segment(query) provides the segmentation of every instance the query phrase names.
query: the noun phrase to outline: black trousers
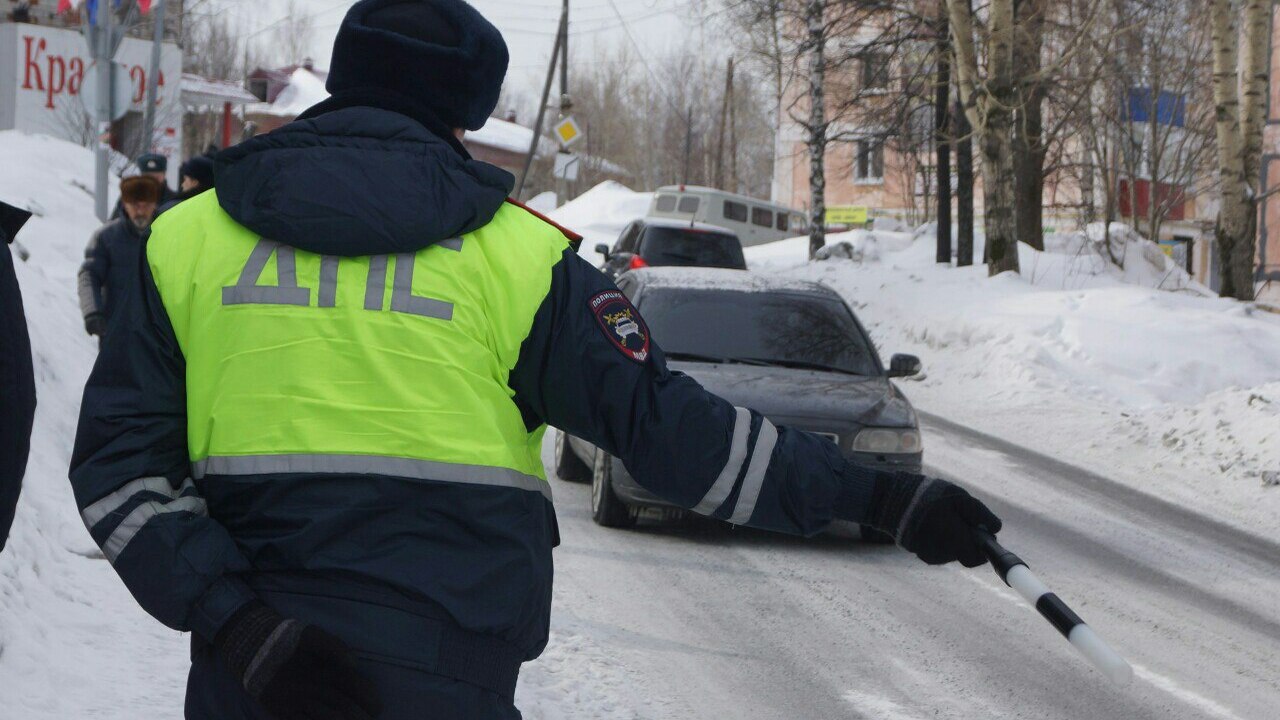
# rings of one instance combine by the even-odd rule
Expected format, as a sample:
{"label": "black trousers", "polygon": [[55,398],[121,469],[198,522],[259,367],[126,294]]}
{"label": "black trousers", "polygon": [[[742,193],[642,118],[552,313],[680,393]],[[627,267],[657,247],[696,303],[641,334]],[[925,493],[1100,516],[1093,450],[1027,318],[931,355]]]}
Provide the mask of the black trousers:
{"label": "black trousers", "polygon": [[31,349],[23,306],[8,245],[0,238],[0,552],[4,547],[11,527],[30,448],[30,439],[36,401]]}

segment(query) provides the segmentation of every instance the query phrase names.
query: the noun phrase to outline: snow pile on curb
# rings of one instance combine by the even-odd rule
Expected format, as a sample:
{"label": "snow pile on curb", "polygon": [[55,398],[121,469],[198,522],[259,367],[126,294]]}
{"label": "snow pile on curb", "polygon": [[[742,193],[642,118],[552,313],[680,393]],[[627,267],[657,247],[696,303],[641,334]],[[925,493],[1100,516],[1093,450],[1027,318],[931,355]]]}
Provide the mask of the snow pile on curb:
{"label": "snow pile on curb", "polygon": [[638,193],[615,181],[606,181],[550,213],[549,217],[558,223],[584,236],[579,254],[596,267],[604,263],[604,258],[593,249],[596,244],[603,243],[612,247],[627,224],[647,214],[654,193]]}
{"label": "snow pile on curb", "polygon": [[[90,538],[80,520],[67,477],[82,388],[96,354],[94,343],[85,335],[76,297],[76,276],[89,235],[97,228],[91,193],[94,161],[90,150],[43,136],[0,131],[0,151],[11,171],[0,175],[0,199],[37,213],[19,235],[27,260],[15,262],[32,338],[38,397],[31,459],[9,542],[0,558],[0,696],[5,699],[4,717],[53,720],[70,717],[171,717],[180,709],[188,651],[185,638],[153,621],[138,607]],[[149,678],[147,692],[138,692],[139,677]]]}
{"label": "snow pile on curb", "polygon": [[791,239],[746,250],[751,267],[824,282],[845,296],[868,326],[883,355],[904,351],[922,356],[927,378],[904,386],[919,407],[1138,486],[1256,532],[1274,533],[1280,526],[1280,492],[1263,488],[1260,473],[1280,466],[1280,318],[1238,302],[1208,296],[1190,278],[1168,282],[1182,270],[1164,265],[1165,256],[1152,244],[1138,237],[1127,239],[1129,261],[1124,272],[1091,253],[1056,237],[1048,253],[1020,247],[1022,275],[1006,274],[988,279],[985,266],[961,269],[936,265],[932,234],[923,234],[904,249],[866,253],[867,239],[852,232],[831,237],[832,242],[862,243],[863,261],[806,262],[807,238]]}
{"label": "snow pile on curb", "polygon": [[1045,253],[1031,255],[1035,262],[1061,263],[1063,259],[1054,256],[1065,256],[1066,269],[1061,278],[1066,284],[1073,278],[1106,275],[1128,284],[1163,290],[1182,291],[1205,297],[1214,297],[1214,292],[1197,282],[1156,244],[1122,223],[1111,223],[1109,240],[1112,250],[1107,250],[1108,238],[1104,223],[1089,224],[1084,232],[1054,233],[1045,236]]}

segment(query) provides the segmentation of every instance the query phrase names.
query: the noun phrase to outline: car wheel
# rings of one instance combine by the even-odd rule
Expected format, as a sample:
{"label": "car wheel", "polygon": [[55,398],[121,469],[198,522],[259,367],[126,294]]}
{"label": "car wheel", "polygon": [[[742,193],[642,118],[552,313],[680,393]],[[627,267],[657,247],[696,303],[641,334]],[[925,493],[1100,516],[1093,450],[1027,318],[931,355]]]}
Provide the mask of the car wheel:
{"label": "car wheel", "polygon": [[584,482],[590,479],[592,471],[577,455],[571,447],[566,433],[557,430],[556,440],[554,445],[555,451],[555,475],[562,480],[573,482]]}
{"label": "car wheel", "polygon": [[612,457],[604,450],[597,450],[592,475],[592,489],[591,496],[593,521],[604,527],[619,528],[631,527],[635,524],[636,516],[633,510],[617,496],[612,487]]}

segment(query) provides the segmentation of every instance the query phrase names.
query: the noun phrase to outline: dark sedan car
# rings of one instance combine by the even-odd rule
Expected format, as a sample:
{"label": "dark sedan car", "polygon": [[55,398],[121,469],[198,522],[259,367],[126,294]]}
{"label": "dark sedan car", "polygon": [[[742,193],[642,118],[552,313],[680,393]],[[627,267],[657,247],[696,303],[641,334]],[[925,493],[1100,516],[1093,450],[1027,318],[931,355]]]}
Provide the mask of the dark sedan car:
{"label": "dark sedan car", "polygon": [[[773,278],[743,271],[662,267],[626,273],[618,284],[642,313],[673,370],[684,372],[709,390],[737,406],[755,408],[774,422],[828,436],[849,456],[868,466],[919,472],[923,459],[916,412],[889,378],[912,376],[921,370],[918,358],[895,355],[887,372],[867,334],[849,307],[833,290],[814,283]],[[592,507],[595,522],[608,526],[630,526],[642,509],[671,507],[638,485],[618,460],[578,438],[559,433],[556,439],[557,475],[565,480],[593,480]]]}
{"label": "dark sedan car", "polygon": [[717,226],[658,218],[645,218],[633,221],[623,230],[613,248],[600,244],[595,249],[605,257],[604,272],[614,279],[629,271],[647,267],[668,266],[679,266],[747,269],[740,239],[731,231]]}

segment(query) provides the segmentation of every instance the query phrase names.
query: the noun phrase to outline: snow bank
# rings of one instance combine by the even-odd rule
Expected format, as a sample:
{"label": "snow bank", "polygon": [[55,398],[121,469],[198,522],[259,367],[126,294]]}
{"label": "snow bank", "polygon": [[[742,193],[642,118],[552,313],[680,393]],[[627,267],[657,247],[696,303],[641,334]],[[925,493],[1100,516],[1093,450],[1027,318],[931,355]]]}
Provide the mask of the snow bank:
{"label": "snow bank", "polygon": [[544,191],[531,199],[525,204],[530,208],[538,212],[545,214],[554,212],[558,206],[559,200],[555,192],[549,191]]}
{"label": "snow bank", "polygon": [[858,311],[883,353],[908,352],[921,355],[928,376],[905,387],[920,407],[1154,491],[1253,530],[1272,533],[1280,527],[1280,492],[1262,488],[1261,471],[1280,469],[1280,318],[1239,302],[1204,296],[1205,290],[1165,263],[1166,257],[1152,244],[1136,236],[1125,240],[1129,259],[1123,272],[1091,251],[1089,237],[1055,238],[1045,253],[1020,247],[1022,275],[1006,274],[989,279],[984,266],[960,269],[936,264],[932,233],[921,234],[904,249],[869,252],[869,239],[854,232],[831,237],[863,248],[863,261],[806,262],[807,239],[799,238],[747,249],[752,267],[823,282],[838,290]]}
{"label": "snow bank", "polygon": [[584,236],[580,254],[594,265],[599,266],[604,262],[603,257],[594,251],[594,246],[600,242],[612,247],[627,224],[646,215],[654,193],[638,193],[617,182],[607,180],[551,213],[550,217],[558,223]]}

